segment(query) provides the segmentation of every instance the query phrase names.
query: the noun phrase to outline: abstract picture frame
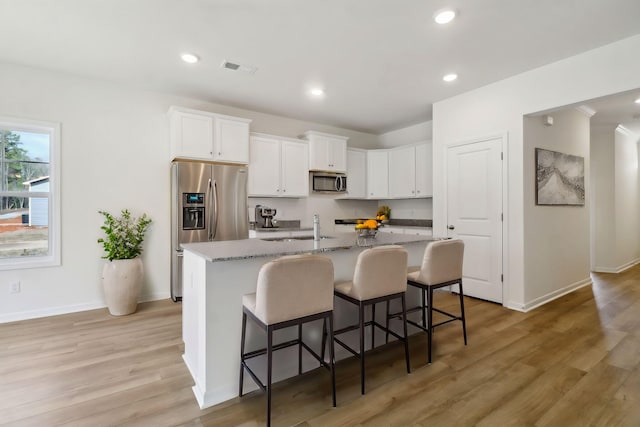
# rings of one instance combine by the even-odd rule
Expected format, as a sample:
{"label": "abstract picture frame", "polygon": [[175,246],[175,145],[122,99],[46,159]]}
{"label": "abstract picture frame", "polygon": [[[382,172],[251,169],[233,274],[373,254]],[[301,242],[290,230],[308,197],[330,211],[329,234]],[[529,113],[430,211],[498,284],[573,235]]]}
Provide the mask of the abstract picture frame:
{"label": "abstract picture frame", "polygon": [[535,148],[536,184],[536,205],[545,206],[585,206],[585,200],[584,157],[554,151],[541,148]]}

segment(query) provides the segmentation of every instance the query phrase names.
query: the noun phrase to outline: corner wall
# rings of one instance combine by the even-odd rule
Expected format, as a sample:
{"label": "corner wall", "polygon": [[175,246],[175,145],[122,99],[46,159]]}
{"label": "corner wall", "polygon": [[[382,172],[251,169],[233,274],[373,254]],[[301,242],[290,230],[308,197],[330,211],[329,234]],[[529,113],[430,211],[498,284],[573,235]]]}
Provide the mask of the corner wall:
{"label": "corner wall", "polygon": [[[540,300],[590,282],[590,202],[589,192],[590,176],[589,172],[590,152],[590,118],[574,108],[551,114],[554,120],[553,126],[545,126],[541,116],[525,117],[523,125],[524,140],[524,238],[525,276],[529,285],[525,289],[525,301],[530,305],[534,305]],[[535,205],[536,193],[535,148],[542,148],[584,158],[585,206],[539,206]]]}
{"label": "corner wall", "polygon": [[593,233],[592,267],[593,271],[616,273],[624,270],[640,261],[640,196],[638,164],[638,141],[640,137],[632,133],[622,126],[591,127],[592,139],[592,154],[594,195],[593,200]]}

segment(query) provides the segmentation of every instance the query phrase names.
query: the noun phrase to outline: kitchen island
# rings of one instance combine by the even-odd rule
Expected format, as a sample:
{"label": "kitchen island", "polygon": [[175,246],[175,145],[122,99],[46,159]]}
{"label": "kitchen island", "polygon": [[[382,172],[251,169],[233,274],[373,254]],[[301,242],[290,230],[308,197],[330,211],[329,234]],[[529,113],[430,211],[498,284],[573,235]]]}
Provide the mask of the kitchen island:
{"label": "kitchen island", "polygon": [[[314,253],[329,257],[334,265],[335,280],[351,280],[358,254],[368,247],[395,244],[404,246],[408,252],[409,265],[420,265],[426,244],[437,239],[428,236],[406,235],[379,233],[376,238],[358,239],[355,233],[343,233],[316,241],[288,239],[284,241],[254,239],[184,244],[182,316],[183,320],[184,360],[195,382],[193,390],[200,407],[205,408],[238,396],[239,361],[242,309],[242,295],[255,292],[258,273],[262,265],[281,256],[308,253]],[[274,382],[297,375],[297,347],[277,352],[274,365]],[[337,299],[334,309],[335,329],[353,323],[357,318],[357,310]],[[266,342],[264,332],[248,321],[246,351],[264,347]],[[305,325],[304,334],[305,341],[319,350],[321,323]],[[292,328],[280,331],[275,336],[275,343],[289,340],[295,337],[296,331]],[[311,358],[304,358],[303,371],[318,368],[318,362]],[[256,372],[261,376],[264,360],[259,357],[254,359]],[[350,357],[349,353],[340,350],[336,346],[336,359]],[[409,308],[417,302],[417,295],[407,294]],[[249,378],[244,386],[247,391],[257,388]],[[384,344],[383,336],[375,341],[377,345]],[[384,317],[384,309],[377,312]]]}

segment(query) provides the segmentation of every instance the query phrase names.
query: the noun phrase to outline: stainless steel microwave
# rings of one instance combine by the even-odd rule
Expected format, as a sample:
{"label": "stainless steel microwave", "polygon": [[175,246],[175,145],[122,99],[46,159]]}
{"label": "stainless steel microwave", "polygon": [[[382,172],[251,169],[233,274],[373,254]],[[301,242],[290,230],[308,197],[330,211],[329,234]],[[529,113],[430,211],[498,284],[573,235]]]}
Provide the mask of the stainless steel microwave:
{"label": "stainless steel microwave", "polygon": [[347,176],[344,174],[323,172],[321,173],[313,173],[312,178],[312,190],[315,192],[340,192],[342,193],[347,192]]}

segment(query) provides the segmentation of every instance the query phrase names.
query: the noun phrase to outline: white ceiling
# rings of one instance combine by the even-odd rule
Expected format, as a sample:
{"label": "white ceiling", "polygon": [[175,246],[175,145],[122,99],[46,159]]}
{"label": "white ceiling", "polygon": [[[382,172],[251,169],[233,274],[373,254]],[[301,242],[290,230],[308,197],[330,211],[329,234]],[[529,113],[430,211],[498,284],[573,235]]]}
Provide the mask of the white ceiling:
{"label": "white ceiling", "polygon": [[[432,103],[503,78],[640,33],[640,0],[229,0],[0,0],[0,60],[106,79],[129,85],[228,105],[378,134],[431,119]],[[446,6],[456,7],[460,16],[452,23],[441,27],[432,21],[433,12]],[[218,68],[224,59],[259,68],[253,76]],[[186,65],[178,57],[184,51],[197,53],[203,61],[196,65]],[[306,91],[316,84],[327,90],[324,99],[310,99]],[[446,84],[441,80],[445,73],[454,71],[460,76],[457,82]]]}

